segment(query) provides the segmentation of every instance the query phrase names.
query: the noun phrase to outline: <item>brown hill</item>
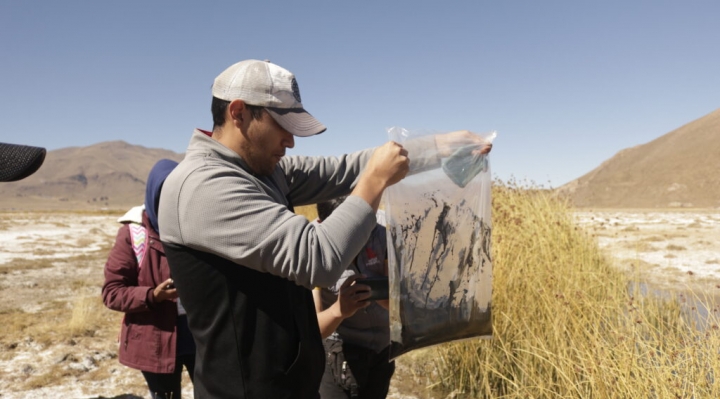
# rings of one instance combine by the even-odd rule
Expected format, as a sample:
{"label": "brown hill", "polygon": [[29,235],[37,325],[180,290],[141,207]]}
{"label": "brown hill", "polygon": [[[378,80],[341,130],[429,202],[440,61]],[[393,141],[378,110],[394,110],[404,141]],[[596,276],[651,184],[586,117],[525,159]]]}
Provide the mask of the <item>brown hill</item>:
{"label": "brown hill", "polygon": [[685,125],[648,143],[623,150],[587,174],[559,188],[558,193],[568,197],[578,207],[624,208],[711,207],[720,207],[720,109]]}
{"label": "brown hill", "polygon": [[35,174],[19,182],[3,183],[0,198],[0,210],[76,210],[81,209],[96,210],[105,208],[112,209],[123,209],[143,203],[145,184],[149,171],[158,160],[165,158],[181,161],[184,154],[178,154],[168,150],[148,148],[119,141],[101,143],[85,147],[73,147],[60,149],[48,152],[44,164]]}

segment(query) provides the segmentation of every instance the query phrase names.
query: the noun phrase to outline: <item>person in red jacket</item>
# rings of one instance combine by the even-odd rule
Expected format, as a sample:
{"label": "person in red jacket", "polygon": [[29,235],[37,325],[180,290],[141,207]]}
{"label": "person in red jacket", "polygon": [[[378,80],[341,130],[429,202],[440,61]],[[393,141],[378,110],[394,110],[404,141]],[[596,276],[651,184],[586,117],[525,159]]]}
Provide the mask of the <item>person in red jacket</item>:
{"label": "person in red jacket", "polygon": [[166,178],[178,163],[163,158],[152,168],[147,181],[145,205],[133,208],[118,220],[122,223],[104,269],[105,281],[102,290],[104,304],[110,309],[126,313],[121,328],[119,354],[119,363],[141,371],[147,383],[152,399],[181,399],[181,373],[184,365],[192,381],[195,361],[195,345],[187,324],[187,318],[178,297],[159,236],[157,220],[160,191]]}

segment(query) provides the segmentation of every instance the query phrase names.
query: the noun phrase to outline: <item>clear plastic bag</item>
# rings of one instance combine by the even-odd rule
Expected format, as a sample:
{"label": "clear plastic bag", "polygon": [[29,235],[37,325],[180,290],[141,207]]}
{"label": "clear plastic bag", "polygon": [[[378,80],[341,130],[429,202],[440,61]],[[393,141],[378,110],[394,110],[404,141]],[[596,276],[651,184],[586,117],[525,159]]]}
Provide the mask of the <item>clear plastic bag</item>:
{"label": "clear plastic bag", "polygon": [[[433,168],[410,172],[406,178],[387,189],[383,198],[388,235],[388,246],[390,303],[391,359],[412,350],[455,340],[473,337],[492,337],[491,316],[492,263],[490,255],[491,235],[491,181],[490,168],[487,155],[472,154],[474,148],[460,147]],[[388,130],[390,139],[402,144],[430,133],[413,132],[400,128],[392,128]],[[440,157],[436,149],[422,148],[424,158]],[[491,144],[497,133],[482,135]],[[410,149],[409,158],[414,159]]]}

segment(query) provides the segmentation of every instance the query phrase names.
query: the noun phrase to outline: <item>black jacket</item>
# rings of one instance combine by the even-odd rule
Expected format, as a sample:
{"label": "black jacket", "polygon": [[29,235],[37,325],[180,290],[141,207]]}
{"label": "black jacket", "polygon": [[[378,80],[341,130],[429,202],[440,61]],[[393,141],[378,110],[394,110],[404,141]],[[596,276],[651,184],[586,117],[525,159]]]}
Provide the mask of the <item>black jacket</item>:
{"label": "black jacket", "polygon": [[164,243],[171,272],[181,300],[187,312],[189,326],[197,346],[194,384],[195,398],[251,398],[255,399],[282,398],[314,399],[318,397],[318,390],[325,366],[324,353],[311,291],[283,278],[253,270],[217,256],[178,245]]}

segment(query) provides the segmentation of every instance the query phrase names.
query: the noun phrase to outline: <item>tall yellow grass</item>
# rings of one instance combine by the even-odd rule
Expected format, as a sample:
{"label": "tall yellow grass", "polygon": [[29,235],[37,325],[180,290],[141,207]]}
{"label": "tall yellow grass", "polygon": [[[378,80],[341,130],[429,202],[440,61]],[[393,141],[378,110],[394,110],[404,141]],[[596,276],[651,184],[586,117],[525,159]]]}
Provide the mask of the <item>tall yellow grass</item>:
{"label": "tall yellow grass", "polygon": [[[637,294],[642,288],[632,276],[614,267],[602,254],[593,238],[573,224],[570,207],[542,190],[529,190],[502,183],[495,186],[493,194],[493,248],[494,272],[492,305],[494,336],[491,340],[467,340],[435,347],[440,385],[449,391],[463,392],[465,397],[500,398],[720,398],[720,385],[714,380],[720,369],[720,343],[716,309],[710,307],[710,315],[700,316],[677,297]],[[700,328],[698,321],[707,320],[706,328]]]}
{"label": "tall yellow grass", "polygon": [[314,221],[317,217],[317,209],[315,204],[311,205],[299,206],[295,208],[295,213],[299,215],[305,216],[309,221]]}

